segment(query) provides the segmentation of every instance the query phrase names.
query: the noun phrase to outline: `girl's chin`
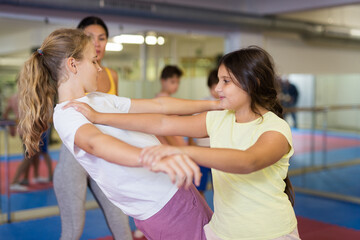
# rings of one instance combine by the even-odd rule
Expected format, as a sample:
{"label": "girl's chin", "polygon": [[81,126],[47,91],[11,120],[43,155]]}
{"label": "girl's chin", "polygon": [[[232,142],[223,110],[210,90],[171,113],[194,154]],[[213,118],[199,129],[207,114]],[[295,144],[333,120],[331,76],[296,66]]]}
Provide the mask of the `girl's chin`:
{"label": "girl's chin", "polygon": [[231,110],[229,111],[233,110],[229,105],[225,104],[220,104],[220,107],[224,109],[225,110]]}
{"label": "girl's chin", "polygon": [[225,109],[226,105],[222,99],[220,99],[220,105],[223,109],[224,107]]}

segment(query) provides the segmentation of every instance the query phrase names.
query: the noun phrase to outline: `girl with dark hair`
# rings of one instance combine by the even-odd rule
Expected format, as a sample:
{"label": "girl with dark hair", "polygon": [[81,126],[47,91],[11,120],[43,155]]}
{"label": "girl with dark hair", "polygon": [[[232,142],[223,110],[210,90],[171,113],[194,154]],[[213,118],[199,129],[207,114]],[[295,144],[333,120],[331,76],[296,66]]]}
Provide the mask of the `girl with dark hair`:
{"label": "girl with dark hair", "polygon": [[101,124],[105,124],[125,129],[145,132],[160,135],[179,135],[193,137],[210,137],[211,148],[204,148],[193,146],[155,146],[143,149],[140,160],[151,169],[158,162],[164,157],[174,154],[186,154],[194,161],[200,165],[212,168],[214,192],[214,214],[210,222],[204,228],[207,239],[299,239],[297,228],[297,222],[293,208],[293,189],[287,176],[290,157],[294,154],[290,127],[282,118],[282,108],[278,101],[275,71],[271,56],[264,50],[256,45],[226,54],[220,61],[218,71],[219,82],[216,87],[222,107],[227,110],[209,112],[191,116],[170,116],[155,114],[103,114],[93,111],[85,104],[73,102],[67,106],[74,106],[79,111],[85,114],[90,121]]}

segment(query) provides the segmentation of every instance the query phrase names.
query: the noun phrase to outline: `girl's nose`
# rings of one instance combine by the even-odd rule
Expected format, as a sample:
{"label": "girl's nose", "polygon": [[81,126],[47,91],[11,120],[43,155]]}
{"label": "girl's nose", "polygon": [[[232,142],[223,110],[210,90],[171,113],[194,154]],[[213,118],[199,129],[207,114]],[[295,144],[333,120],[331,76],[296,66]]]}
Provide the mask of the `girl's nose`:
{"label": "girl's nose", "polygon": [[97,46],[99,45],[99,39],[98,41],[95,37],[93,40],[94,45]]}
{"label": "girl's nose", "polygon": [[95,47],[97,43],[96,44],[97,41],[94,36],[91,35],[91,39],[94,45]]}
{"label": "girl's nose", "polygon": [[215,88],[215,92],[219,93],[221,90],[221,85],[220,81],[219,81]]}

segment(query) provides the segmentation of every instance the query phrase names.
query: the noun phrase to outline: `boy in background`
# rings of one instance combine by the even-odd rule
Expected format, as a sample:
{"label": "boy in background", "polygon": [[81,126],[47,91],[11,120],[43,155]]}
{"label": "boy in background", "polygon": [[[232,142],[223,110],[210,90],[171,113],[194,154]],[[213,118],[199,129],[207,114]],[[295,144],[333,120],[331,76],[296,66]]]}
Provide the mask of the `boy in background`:
{"label": "boy in background", "polygon": [[[207,85],[211,94],[207,97],[203,98],[203,100],[214,100],[219,98],[217,93],[215,89],[219,81],[218,76],[218,71],[219,70],[215,69],[209,73],[208,78]],[[202,174],[202,176],[200,184],[197,188],[201,195],[204,197],[204,193],[206,190],[209,177],[209,174],[211,174],[211,169],[206,167],[200,166],[200,170]],[[190,141],[190,145],[195,145],[205,147],[210,147],[210,139],[208,138],[199,138],[195,139],[191,138]]]}
{"label": "boy in background", "polygon": [[[178,89],[180,83],[180,79],[183,74],[182,70],[176,66],[174,65],[168,65],[163,68],[160,78],[161,84],[161,91],[155,96],[158,97],[165,97],[163,96],[169,97],[176,93]],[[181,136],[157,136],[157,137],[162,144],[177,146],[183,146],[188,145],[184,138]]]}

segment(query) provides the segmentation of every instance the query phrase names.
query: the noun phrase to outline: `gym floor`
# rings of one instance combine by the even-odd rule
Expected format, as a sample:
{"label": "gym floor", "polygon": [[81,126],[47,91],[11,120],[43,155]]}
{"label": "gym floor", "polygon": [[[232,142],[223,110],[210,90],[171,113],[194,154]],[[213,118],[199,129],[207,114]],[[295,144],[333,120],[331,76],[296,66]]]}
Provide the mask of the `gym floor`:
{"label": "gym floor", "polygon": [[[325,143],[323,133],[304,130],[293,129],[293,137],[295,154],[291,160],[289,174],[296,191],[295,210],[298,220],[298,226],[301,238],[307,240],[360,239],[360,188],[358,184],[360,180],[360,136],[356,134],[336,131],[327,133]],[[31,240],[59,239],[61,227],[57,208],[57,204],[51,183],[43,184],[30,184],[29,191],[23,192],[12,192],[10,196],[10,208],[13,213],[13,221],[8,224],[6,215],[8,205],[7,196],[5,191],[5,157],[1,154],[1,198],[0,239],[10,240],[14,239]],[[97,208],[92,196],[89,191],[87,195],[88,207],[84,231],[81,239],[112,239],[111,235],[101,211]],[[15,149],[10,149],[9,161],[10,180],[22,158],[21,145]],[[58,157],[59,143],[51,146],[50,153],[53,160],[53,167],[55,167]],[[210,183],[208,189],[205,193],[206,200],[213,208],[211,184]],[[45,164],[41,164],[40,171],[45,178],[47,173]],[[135,229],[134,223],[130,217],[131,230]],[[13,143],[14,139],[10,139],[10,148]]]}

